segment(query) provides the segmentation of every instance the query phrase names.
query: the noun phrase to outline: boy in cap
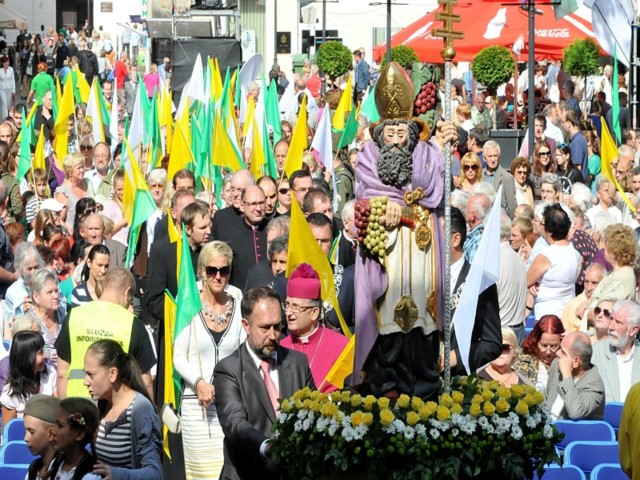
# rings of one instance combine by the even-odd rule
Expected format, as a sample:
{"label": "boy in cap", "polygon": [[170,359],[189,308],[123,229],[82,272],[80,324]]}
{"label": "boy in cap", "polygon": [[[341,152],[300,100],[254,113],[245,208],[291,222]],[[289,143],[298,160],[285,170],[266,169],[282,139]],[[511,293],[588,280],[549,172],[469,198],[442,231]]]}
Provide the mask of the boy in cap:
{"label": "boy in cap", "polygon": [[40,394],[36,394],[29,399],[25,406],[24,413],[25,441],[32,454],[40,457],[33,461],[29,467],[27,479],[30,480],[38,478],[43,478],[48,471],[56,453],[55,449],[51,442],[55,435],[54,430],[60,399],[49,395]]}

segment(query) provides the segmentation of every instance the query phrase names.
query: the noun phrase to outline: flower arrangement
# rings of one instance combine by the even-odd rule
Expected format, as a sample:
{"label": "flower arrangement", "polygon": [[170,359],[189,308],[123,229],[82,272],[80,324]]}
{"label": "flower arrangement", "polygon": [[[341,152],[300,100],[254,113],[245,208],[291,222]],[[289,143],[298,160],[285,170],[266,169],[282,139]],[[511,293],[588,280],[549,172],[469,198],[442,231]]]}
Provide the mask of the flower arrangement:
{"label": "flower arrangement", "polygon": [[550,422],[542,394],[529,385],[507,388],[496,382],[479,381],[475,376],[454,378],[452,393],[442,393],[436,402],[400,394],[394,406],[387,397],[362,396],[348,391],[339,391],[325,394],[306,388],[297,392],[289,399],[282,400],[271,443],[271,457],[283,467],[285,478],[297,479],[346,478],[388,479],[437,479],[498,478],[502,480],[532,478],[534,470],[541,472],[545,464],[560,461],[554,446],[562,437]]}

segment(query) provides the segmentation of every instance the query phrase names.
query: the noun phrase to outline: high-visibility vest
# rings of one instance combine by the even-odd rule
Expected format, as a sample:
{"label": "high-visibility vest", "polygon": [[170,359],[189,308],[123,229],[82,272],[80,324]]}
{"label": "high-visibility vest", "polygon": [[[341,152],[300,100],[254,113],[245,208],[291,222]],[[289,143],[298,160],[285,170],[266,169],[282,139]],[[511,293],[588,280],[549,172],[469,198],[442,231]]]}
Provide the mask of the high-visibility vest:
{"label": "high-visibility vest", "polygon": [[119,305],[104,301],[94,301],[72,309],[69,319],[69,329],[71,353],[71,360],[68,375],[67,397],[89,397],[88,391],[84,384],[84,357],[91,344],[98,340],[109,339],[117,341],[122,347],[124,351],[128,352],[131,338],[134,316],[131,312]]}

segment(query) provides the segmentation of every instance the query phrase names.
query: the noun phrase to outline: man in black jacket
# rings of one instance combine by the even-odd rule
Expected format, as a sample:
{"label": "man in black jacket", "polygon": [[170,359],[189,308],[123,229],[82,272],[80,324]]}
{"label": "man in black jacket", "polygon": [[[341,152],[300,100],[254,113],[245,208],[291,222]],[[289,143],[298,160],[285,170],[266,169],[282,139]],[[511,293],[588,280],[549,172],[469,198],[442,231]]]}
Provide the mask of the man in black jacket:
{"label": "man in black jacket", "polygon": [[78,66],[81,72],[84,74],[89,85],[91,85],[94,76],[98,75],[99,67],[97,57],[91,50],[92,43],[89,39],[85,45],[81,44],[81,49],[78,55]]}

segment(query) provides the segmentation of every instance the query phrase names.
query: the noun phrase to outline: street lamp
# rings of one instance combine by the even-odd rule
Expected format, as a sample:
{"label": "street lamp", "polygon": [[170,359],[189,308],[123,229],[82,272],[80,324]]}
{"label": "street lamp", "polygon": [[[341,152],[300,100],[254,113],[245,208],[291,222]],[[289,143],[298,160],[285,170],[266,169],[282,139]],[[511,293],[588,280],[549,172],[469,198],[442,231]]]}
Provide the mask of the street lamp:
{"label": "street lamp", "polygon": [[[391,63],[391,9],[392,1],[390,0],[386,0],[387,10],[387,15],[386,38],[386,59],[387,63]],[[377,6],[384,5],[384,2],[372,2],[368,4],[371,6]],[[399,3],[395,2],[394,5],[409,5],[406,3]]]}

